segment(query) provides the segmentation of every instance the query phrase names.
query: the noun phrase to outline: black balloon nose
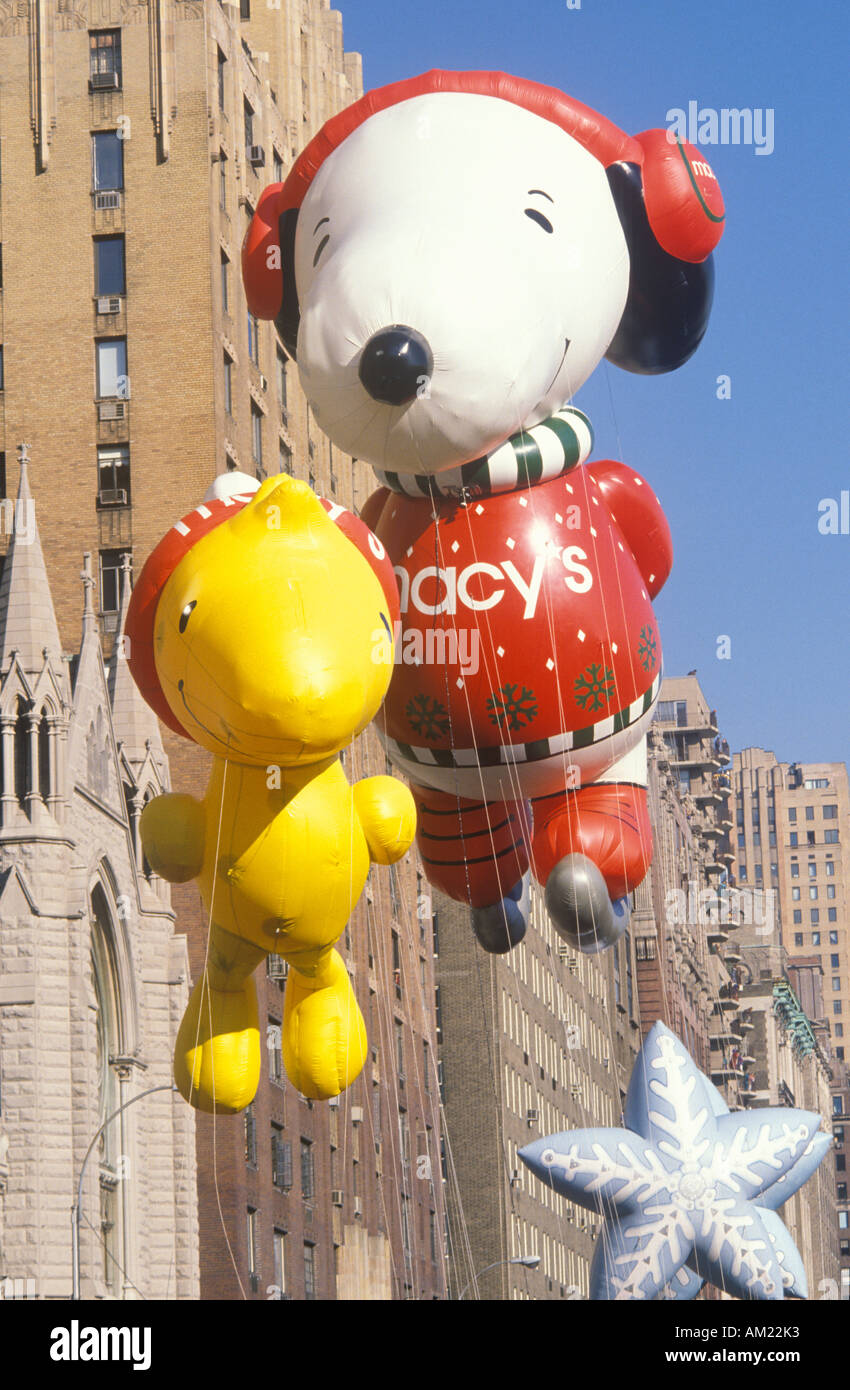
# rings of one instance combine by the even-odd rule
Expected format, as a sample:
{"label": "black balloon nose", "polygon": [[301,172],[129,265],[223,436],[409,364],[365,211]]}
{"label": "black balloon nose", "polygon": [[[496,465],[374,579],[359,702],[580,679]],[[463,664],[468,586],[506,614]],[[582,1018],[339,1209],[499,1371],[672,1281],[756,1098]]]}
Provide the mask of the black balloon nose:
{"label": "black balloon nose", "polygon": [[433,369],[433,356],[427,340],[415,329],[402,325],[393,325],[374,334],[363,349],[359,369],[360,380],[371,397],[378,401],[396,406],[404,405],[426,391]]}

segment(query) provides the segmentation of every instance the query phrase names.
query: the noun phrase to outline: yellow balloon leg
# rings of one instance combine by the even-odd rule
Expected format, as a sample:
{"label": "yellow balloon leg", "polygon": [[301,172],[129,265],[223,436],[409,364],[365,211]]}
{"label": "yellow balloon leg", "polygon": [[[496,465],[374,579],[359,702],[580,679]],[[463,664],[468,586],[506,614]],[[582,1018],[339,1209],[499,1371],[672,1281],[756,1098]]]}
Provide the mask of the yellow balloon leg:
{"label": "yellow balloon leg", "polygon": [[292,1084],[309,1099],[328,1099],[337,1095],[354,1081],[363,1067],[367,1049],[365,1025],[343,962],[338,952],[331,951],[320,972],[312,980],[290,966],[285,995],[282,1048],[285,1067]]}
{"label": "yellow balloon leg", "polygon": [[260,1043],[256,991],[253,978],[249,977],[240,989],[229,991],[213,990],[203,976],[195,986],[179,1030],[175,1049],[174,1077],[181,1094],[194,1107],[208,1113],[237,1113],[250,1104],[256,1094],[260,1073]]}

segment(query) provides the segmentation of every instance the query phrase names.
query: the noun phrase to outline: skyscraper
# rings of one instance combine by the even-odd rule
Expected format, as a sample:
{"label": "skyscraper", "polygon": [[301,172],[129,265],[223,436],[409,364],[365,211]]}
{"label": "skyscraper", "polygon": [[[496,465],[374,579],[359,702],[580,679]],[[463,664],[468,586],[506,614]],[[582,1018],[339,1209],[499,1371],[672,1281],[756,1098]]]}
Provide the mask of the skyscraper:
{"label": "skyscraper", "polygon": [[[0,3],[0,308],[0,485],[16,490],[15,444],[28,440],[44,550],[63,648],[73,651],[79,635],[78,559],[85,550],[94,555],[94,601],[114,679],[121,653],[112,649],[129,568],[136,574],[166,529],[200,501],[215,475],[233,467],[258,476],[291,471],[341,505],[359,505],[372,489],[369,471],[333,450],[315,426],[273,325],[248,316],[240,278],[240,243],[263,187],[284,177],[298,152],[323,121],[361,93],[360,58],[343,50],[341,18],[324,0],[134,3],[130,0],[36,0],[26,5]],[[430,921],[421,917],[413,861],[373,872],[368,895],[351,920],[345,951],[370,1028],[371,1054],[361,1079],[334,1107],[307,1105],[280,1073],[279,1031],[285,985],[282,963],[273,961],[259,989],[268,1063],[255,1105],[245,1118],[197,1118],[202,1294],[217,1297],[432,1297],[444,1288]],[[194,883],[171,890],[178,931],[187,932],[193,979],[202,967],[207,926]],[[170,734],[163,737],[173,787],[198,794],[205,785],[208,759],[195,746]],[[346,758],[349,777],[387,770],[383,754],[368,736]]]}

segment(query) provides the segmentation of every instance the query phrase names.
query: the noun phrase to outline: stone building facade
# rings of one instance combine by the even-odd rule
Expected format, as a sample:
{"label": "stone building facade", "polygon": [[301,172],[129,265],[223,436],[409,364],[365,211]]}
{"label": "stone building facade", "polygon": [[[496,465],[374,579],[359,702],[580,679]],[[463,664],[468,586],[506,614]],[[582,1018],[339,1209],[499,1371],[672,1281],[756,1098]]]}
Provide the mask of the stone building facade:
{"label": "stone building facade", "polygon": [[38,1298],[67,1299],[72,1295],[74,1254],[69,1215],[80,1182],[79,1290],[83,1298],[193,1298],[199,1287],[193,1117],[171,1088],[170,1054],[189,991],[186,939],[176,934],[167,892],[145,865],[137,834],[143,802],[167,786],[167,770],[156,724],[129,681],[125,662],[104,670],[88,554],[83,575],[81,647],[70,657],[62,650],[46,573],[23,452],[15,524],[0,583],[0,728],[2,732],[2,790],[0,794],[0,1281]]}
{"label": "stone building facade", "polygon": [[[137,2],[121,0],[33,0],[25,5],[0,2],[0,348],[0,484],[15,488],[14,443],[29,439],[44,547],[63,646],[72,649],[80,632],[75,569],[84,550],[96,557],[94,598],[108,659],[119,620],[122,565],[136,573],[169,525],[200,502],[215,475],[233,467],[259,476],[289,471],[342,505],[359,507],[375,485],[368,469],[333,450],[315,425],[272,323],[249,319],[241,283],[239,247],[261,191],[282,177],[321,122],[361,94],[360,59],[344,52],[341,17],[326,0]],[[259,993],[269,1043],[264,1083],[248,1118],[197,1118],[202,1297],[224,1298],[434,1297],[445,1291],[432,947],[413,857],[392,872],[378,869],[351,922],[347,958],[370,1025],[371,1054],[362,1078],[335,1108],[303,1103],[278,1073],[277,1035],[286,981],[274,961]],[[207,926],[194,883],[171,888],[178,929],[188,934],[192,978],[202,969]],[[199,794],[206,782],[207,756],[183,739],[163,733],[173,787]],[[386,771],[385,757],[369,734],[347,755],[349,777]]]}

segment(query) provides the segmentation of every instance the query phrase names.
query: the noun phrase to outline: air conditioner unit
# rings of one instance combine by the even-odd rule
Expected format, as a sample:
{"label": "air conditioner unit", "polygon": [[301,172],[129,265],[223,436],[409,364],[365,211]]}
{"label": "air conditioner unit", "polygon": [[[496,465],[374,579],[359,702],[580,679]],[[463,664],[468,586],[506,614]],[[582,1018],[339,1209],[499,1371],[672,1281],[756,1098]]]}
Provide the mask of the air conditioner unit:
{"label": "air conditioner unit", "polygon": [[102,210],[119,209],[121,205],[121,195],[120,191],[100,191],[95,193],[95,209]]}
{"label": "air conditioner unit", "polygon": [[570,1086],[570,1091],[572,1098],[577,1099],[581,1097],[582,1093],[582,1087],[578,1084],[574,1084]]}
{"label": "air conditioner unit", "polygon": [[352,1124],[362,1123],[364,1117],[363,1112],[363,1108],[359,1106],[352,1106],[351,1111],[351,1120]]}
{"label": "air conditioner unit", "polygon": [[121,300],[120,296],[101,296],[97,298],[97,315],[117,314],[121,310]]}
{"label": "air conditioner unit", "polygon": [[101,73],[93,73],[90,77],[90,88],[92,91],[101,90],[117,90],[119,87],[119,77],[116,71]]}
{"label": "air conditioner unit", "polygon": [[106,400],[98,403],[98,417],[100,421],[117,421],[126,419],[126,402],[119,400]]}
{"label": "air conditioner unit", "polygon": [[254,167],[264,166],[265,158],[264,148],[259,145],[250,145],[246,147],[246,156],[249,163]]}
{"label": "air conditioner unit", "polygon": [[528,1109],[526,1115],[527,1122],[530,1124],[538,1121],[539,1117],[539,1112],[535,1109]]}
{"label": "air conditioner unit", "polygon": [[98,494],[98,500],[101,506],[115,506],[128,504],[128,497],[125,489],[101,489]]}
{"label": "air conditioner unit", "polygon": [[275,954],[270,954],[267,958],[267,977],[271,980],[281,981],[286,979],[288,974],[288,962],[279,955]]}
{"label": "air conditioner unit", "polygon": [[267,379],[264,375],[260,375],[260,387],[264,392],[268,389],[269,384]]}
{"label": "air conditioner unit", "polygon": [[339,1095],[329,1098],[328,1104],[329,1108],[333,1109],[337,1109],[339,1106]]}
{"label": "air conditioner unit", "polygon": [[333,1206],[342,1208],[344,1200],[344,1194],[342,1190],[333,1190],[331,1194],[331,1198]]}
{"label": "air conditioner unit", "polygon": [[359,1197],[353,1197],[353,1208],[355,1217],[362,1216],[362,1199]]}

